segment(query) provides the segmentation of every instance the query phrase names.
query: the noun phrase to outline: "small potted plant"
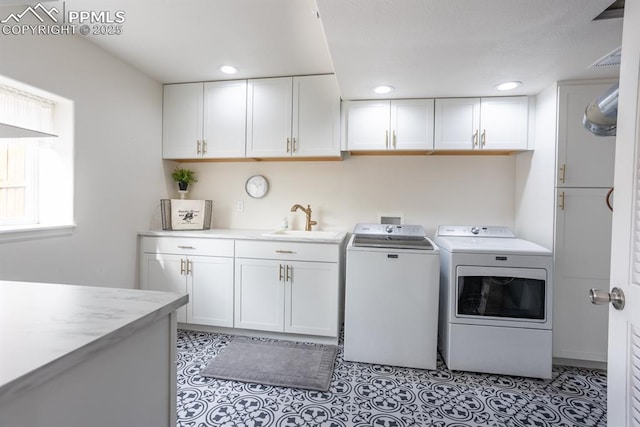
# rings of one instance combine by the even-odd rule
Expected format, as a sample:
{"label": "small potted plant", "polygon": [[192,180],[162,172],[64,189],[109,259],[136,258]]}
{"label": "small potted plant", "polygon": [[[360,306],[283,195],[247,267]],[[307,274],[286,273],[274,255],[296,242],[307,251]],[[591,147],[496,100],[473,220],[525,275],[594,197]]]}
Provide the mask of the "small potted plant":
{"label": "small potted plant", "polygon": [[172,172],[172,176],[173,180],[177,182],[180,191],[187,191],[189,184],[197,182],[194,171],[184,168],[180,167],[176,167],[176,169]]}

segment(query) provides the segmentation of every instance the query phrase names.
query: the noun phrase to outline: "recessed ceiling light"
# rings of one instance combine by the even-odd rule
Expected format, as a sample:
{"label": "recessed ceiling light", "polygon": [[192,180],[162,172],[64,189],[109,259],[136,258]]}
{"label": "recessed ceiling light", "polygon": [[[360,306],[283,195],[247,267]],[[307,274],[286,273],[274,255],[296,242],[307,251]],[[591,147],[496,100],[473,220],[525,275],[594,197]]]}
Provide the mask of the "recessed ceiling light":
{"label": "recessed ceiling light", "polygon": [[377,86],[372,89],[373,91],[374,92],[378,94],[386,94],[391,92],[395,89],[391,86],[383,85],[379,86]]}
{"label": "recessed ceiling light", "polygon": [[509,82],[504,82],[495,86],[496,89],[501,91],[505,91],[514,89],[522,85],[522,82],[518,81],[507,81]]}
{"label": "recessed ceiling light", "polygon": [[240,70],[236,67],[231,65],[221,65],[219,68],[220,71],[226,74],[235,74]]}

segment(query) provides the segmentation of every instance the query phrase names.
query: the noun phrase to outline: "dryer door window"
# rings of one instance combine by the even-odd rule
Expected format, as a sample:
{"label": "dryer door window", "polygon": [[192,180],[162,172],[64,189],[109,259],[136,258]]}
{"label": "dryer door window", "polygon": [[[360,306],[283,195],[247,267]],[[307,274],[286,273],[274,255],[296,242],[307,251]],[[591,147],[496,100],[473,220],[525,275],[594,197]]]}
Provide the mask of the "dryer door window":
{"label": "dryer door window", "polygon": [[546,271],[538,269],[504,268],[470,267],[458,267],[456,316],[461,317],[475,317],[520,320],[544,321],[546,317],[546,298],[548,297],[546,289]]}

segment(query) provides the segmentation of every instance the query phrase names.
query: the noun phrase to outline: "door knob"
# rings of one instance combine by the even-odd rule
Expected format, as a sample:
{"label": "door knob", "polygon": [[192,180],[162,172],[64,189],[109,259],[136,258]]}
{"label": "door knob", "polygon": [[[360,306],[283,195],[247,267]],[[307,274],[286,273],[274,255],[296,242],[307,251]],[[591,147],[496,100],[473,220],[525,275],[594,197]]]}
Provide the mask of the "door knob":
{"label": "door knob", "polygon": [[614,287],[610,292],[594,289],[589,290],[589,297],[592,303],[596,305],[606,304],[611,302],[614,308],[618,310],[622,310],[625,305],[625,297],[623,292],[619,287]]}

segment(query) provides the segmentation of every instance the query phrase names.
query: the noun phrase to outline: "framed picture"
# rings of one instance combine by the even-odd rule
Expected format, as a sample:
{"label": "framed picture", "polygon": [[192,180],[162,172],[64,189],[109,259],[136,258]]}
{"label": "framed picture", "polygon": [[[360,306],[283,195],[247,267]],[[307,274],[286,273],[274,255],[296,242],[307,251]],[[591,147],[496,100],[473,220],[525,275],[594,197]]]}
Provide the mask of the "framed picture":
{"label": "framed picture", "polygon": [[210,229],[211,225],[212,207],[212,200],[162,199],[161,204],[163,230],[201,230]]}

